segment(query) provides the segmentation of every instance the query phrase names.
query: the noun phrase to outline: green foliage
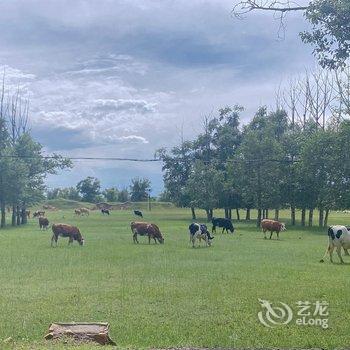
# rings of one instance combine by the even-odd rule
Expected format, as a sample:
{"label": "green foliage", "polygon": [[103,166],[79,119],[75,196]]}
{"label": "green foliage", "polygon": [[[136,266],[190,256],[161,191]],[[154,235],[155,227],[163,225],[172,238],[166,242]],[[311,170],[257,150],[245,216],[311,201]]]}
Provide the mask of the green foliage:
{"label": "green foliage", "polygon": [[310,2],[309,6],[305,13],[305,16],[312,26],[311,30],[301,33],[302,41],[309,43],[314,46],[314,52],[318,58],[322,67],[327,67],[333,69],[344,66],[350,55],[350,4],[349,0],[315,0]]}
{"label": "green foliage", "polygon": [[151,191],[151,183],[149,179],[136,177],[131,180],[130,193],[131,200],[134,202],[139,201],[145,201],[148,199],[150,191]]}
{"label": "green foliage", "polygon": [[111,202],[117,202],[118,200],[118,198],[119,192],[117,188],[111,187],[113,188],[106,188],[102,193],[106,200],[106,201]]}
{"label": "green foliage", "polygon": [[100,191],[101,187],[100,182],[97,178],[89,176],[85,179],[80,181],[77,185],[76,188],[80,195],[81,195],[82,201],[94,203],[92,202],[98,202],[100,198],[99,199]]}

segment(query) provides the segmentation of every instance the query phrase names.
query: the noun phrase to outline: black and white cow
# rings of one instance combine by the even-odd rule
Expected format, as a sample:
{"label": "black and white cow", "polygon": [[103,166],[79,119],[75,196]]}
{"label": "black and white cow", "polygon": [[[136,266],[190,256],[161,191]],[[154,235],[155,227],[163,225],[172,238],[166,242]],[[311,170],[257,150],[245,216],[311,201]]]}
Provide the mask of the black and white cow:
{"label": "black and white cow", "polygon": [[194,249],[196,240],[197,238],[200,242],[203,239],[206,243],[207,246],[211,246],[211,240],[215,237],[211,237],[206,225],[197,223],[193,223],[189,225],[190,238],[190,242],[192,242],[192,246]]}
{"label": "black and white cow", "polygon": [[101,212],[104,216],[105,214],[110,215],[110,213],[109,209],[103,208],[102,207]]}
{"label": "black and white cow", "polygon": [[329,252],[330,260],[333,264],[333,260],[332,255],[335,248],[341,263],[345,263],[344,262],[341,255],[341,249],[343,248],[347,256],[348,254],[347,250],[350,249],[350,228],[345,226],[337,225],[329,227],[328,231],[328,235],[329,243],[326,251],[323,257],[319,262],[324,262],[324,259]]}
{"label": "black and white cow", "polygon": [[143,218],[143,214],[142,213],[140,210],[134,210],[134,213],[135,215]]}
{"label": "black and white cow", "polygon": [[212,221],[212,232],[215,232],[216,234],[216,227],[224,228],[222,230],[222,232],[223,234],[226,229],[226,233],[228,233],[229,230],[232,234],[234,232],[234,228],[231,220],[226,218],[213,218]]}

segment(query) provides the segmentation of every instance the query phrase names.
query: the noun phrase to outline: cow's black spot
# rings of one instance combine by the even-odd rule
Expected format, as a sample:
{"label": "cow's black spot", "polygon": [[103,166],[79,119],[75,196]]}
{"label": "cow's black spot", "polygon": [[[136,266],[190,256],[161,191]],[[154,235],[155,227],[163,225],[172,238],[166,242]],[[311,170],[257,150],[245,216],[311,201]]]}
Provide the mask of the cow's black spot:
{"label": "cow's black spot", "polygon": [[335,236],[332,228],[330,227],[329,227],[328,231],[328,235],[333,241],[335,238]]}
{"label": "cow's black spot", "polygon": [[336,237],[339,239],[340,238],[342,234],[342,230],[338,230],[336,234]]}

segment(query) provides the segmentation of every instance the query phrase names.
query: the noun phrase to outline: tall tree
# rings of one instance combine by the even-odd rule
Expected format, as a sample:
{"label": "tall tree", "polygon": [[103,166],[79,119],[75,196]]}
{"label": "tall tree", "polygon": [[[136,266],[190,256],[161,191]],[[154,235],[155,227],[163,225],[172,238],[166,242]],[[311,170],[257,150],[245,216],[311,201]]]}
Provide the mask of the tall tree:
{"label": "tall tree", "polygon": [[76,187],[79,192],[81,196],[83,201],[92,203],[95,202],[96,198],[100,195],[101,191],[100,192],[101,187],[100,182],[97,178],[88,176],[86,179],[80,181],[77,185]]}
{"label": "tall tree", "polygon": [[149,194],[151,190],[151,183],[149,179],[136,177],[131,180],[130,191],[131,196],[131,200],[135,202],[140,201],[145,201],[149,198]]}

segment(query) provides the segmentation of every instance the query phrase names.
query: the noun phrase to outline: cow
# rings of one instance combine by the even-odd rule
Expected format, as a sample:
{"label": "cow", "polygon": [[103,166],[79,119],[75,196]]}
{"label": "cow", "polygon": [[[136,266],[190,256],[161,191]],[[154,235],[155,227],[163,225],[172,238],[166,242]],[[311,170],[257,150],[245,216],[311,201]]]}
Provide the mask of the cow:
{"label": "cow", "polygon": [[192,242],[192,246],[194,249],[196,240],[197,238],[200,242],[203,239],[206,243],[207,246],[211,246],[211,240],[215,237],[211,237],[206,225],[198,223],[191,223],[189,226],[190,238],[190,242]]}
{"label": "cow", "polygon": [[231,220],[226,218],[213,218],[212,221],[212,233],[215,232],[216,234],[216,227],[224,228],[222,229],[222,233],[224,233],[225,230],[227,234],[229,230],[232,234],[234,232],[234,228]]}
{"label": "cow", "polygon": [[101,213],[104,214],[110,215],[110,211],[107,209],[103,209],[105,208],[101,209]]}
{"label": "cow", "polygon": [[270,236],[270,240],[272,237],[273,232],[276,232],[277,236],[277,239],[279,239],[279,233],[286,230],[285,224],[278,221],[273,220],[269,219],[263,219],[261,222],[261,226],[262,230],[264,233],[264,237],[266,240],[266,231],[270,231],[271,232]]}
{"label": "cow", "polygon": [[133,242],[135,243],[139,243],[137,237],[137,235],[144,236],[148,236],[149,245],[152,238],[153,240],[154,238],[155,243],[157,243],[157,241],[162,244],[164,243],[164,239],[160,231],[158,226],[152,223],[138,222],[131,222],[130,227],[131,225],[131,230],[133,234]]}
{"label": "cow", "polygon": [[85,213],[88,217],[90,213],[90,210],[87,208],[80,208],[81,215],[85,215]]}
{"label": "cow", "polygon": [[75,215],[76,215],[80,216],[81,214],[81,210],[79,209],[75,209],[74,211]]}
{"label": "cow", "polygon": [[142,213],[140,210],[134,210],[134,213],[135,215],[143,218],[143,214]]}
{"label": "cow", "polygon": [[346,255],[348,255],[347,249],[350,249],[350,228],[345,226],[340,225],[336,225],[328,228],[328,246],[325,253],[323,258],[319,261],[323,263],[326,256],[329,252],[330,262],[333,263],[333,252],[335,248],[342,265],[344,262],[341,255],[341,248],[345,249],[344,250]]}
{"label": "cow", "polygon": [[33,218],[40,217],[44,217],[45,215],[45,211],[38,211],[40,210],[36,211],[33,213]]}
{"label": "cow", "polygon": [[30,214],[31,214],[30,210],[26,210],[25,213],[28,219],[30,218]]}
{"label": "cow", "polygon": [[51,239],[51,246],[53,246],[53,242],[55,242],[57,247],[58,236],[59,237],[60,236],[69,238],[68,244],[72,244],[75,239],[82,247],[84,244],[84,239],[79,230],[77,227],[65,224],[53,224],[52,227],[53,235]]}
{"label": "cow", "polygon": [[39,224],[40,230],[43,229],[47,229],[49,225],[49,220],[47,218],[43,217],[39,217]]}

